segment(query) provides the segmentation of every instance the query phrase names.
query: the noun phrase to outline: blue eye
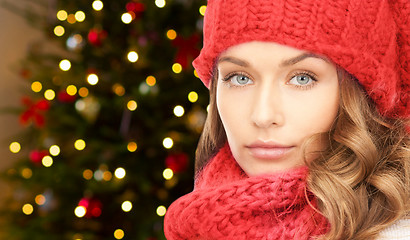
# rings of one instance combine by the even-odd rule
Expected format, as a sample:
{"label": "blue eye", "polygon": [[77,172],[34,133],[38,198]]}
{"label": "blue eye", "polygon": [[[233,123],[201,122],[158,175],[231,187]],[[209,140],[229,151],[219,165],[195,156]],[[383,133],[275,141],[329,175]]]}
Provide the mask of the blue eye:
{"label": "blue eye", "polygon": [[297,74],[291,78],[289,82],[290,84],[302,86],[312,84],[312,83],[317,80],[313,77],[307,74]]}
{"label": "blue eye", "polygon": [[232,74],[234,75],[229,75],[223,80],[228,81],[233,85],[241,86],[246,85],[252,83],[252,80],[250,78],[243,74]]}

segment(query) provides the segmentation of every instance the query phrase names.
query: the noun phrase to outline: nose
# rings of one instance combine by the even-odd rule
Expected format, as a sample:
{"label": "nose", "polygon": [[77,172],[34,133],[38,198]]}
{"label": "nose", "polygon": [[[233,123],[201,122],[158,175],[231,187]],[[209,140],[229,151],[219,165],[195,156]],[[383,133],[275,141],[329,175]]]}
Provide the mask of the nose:
{"label": "nose", "polygon": [[274,85],[266,86],[261,86],[256,92],[254,98],[254,102],[252,111],[251,116],[251,120],[256,127],[263,128],[268,128],[274,126],[279,126],[283,125],[285,119],[283,106],[282,95],[279,86],[272,86]]}

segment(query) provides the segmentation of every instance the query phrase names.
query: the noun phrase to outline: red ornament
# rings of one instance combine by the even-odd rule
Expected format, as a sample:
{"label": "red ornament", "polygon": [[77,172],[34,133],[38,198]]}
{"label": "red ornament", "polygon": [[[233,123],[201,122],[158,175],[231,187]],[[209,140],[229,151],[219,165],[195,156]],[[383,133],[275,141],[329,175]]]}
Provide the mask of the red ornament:
{"label": "red ornament", "polygon": [[76,100],[76,96],[74,94],[73,96],[68,94],[65,90],[61,90],[58,94],[58,99],[60,102],[67,103],[71,103],[75,101]]}
{"label": "red ornament", "polygon": [[35,126],[36,126],[40,128],[44,126],[45,122],[45,117],[44,119],[43,113],[48,110],[50,106],[48,101],[44,99],[42,99],[36,102],[33,101],[27,97],[22,97],[22,102],[27,108],[20,116],[20,122],[22,125],[26,125],[30,123],[30,122],[34,122]]}
{"label": "red ornament", "polygon": [[44,157],[49,155],[47,150],[32,150],[29,155],[29,159],[35,164],[40,165]]}
{"label": "red ornament", "polygon": [[200,51],[197,46],[200,40],[200,37],[196,34],[195,34],[188,38],[183,38],[179,36],[176,37],[172,42],[173,45],[178,48],[177,53],[175,58],[175,62],[179,63],[185,70],[188,66],[188,62],[189,63],[199,55]]}
{"label": "red ornament", "polygon": [[177,153],[169,155],[165,160],[165,163],[166,167],[171,169],[174,173],[182,172],[186,170],[188,165],[188,158],[187,154],[183,153]]}
{"label": "red ornament", "polygon": [[88,34],[88,41],[94,46],[101,46],[103,41],[105,40],[107,36],[107,32],[104,30],[102,30],[94,28],[90,30]]}
{"label": "red ornament", "polygon": [[78,206],[81,206],[85,208],[86,210],[85,218],[93,218],[98,217],[101,215],[102,211],[102,205],[101,201],[95,198],[90,198],[84,197],[86,198],[83,198],[79,201]]}

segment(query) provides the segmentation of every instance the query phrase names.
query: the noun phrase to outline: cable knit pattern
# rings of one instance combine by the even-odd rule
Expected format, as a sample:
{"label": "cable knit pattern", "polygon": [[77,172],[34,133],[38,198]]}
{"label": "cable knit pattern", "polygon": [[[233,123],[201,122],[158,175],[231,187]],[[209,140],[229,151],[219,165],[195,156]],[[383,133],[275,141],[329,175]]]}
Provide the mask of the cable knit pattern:
{"label": "cable knit pattern", "polygon": [[168,240],[197,239],[233,239],[237,240],[246,239],[296,239],[300,240],[309,239],[325,233],[328,228],[327,220],[312,208],[315,204],[315,200],[312,194],[306,191],[306,179],[308,171],[306,167],[299,168],[280,173],[255,177],[249,177],[242,171],[233,158],[228,145],[226,145],[208,164],[197,177],[194,191],[180,198],[170,206],[165,217],[165,235]]}
{"label": "cable knit pattern", "polygon": [[209,0],[204,21],[204,44],[201,53],[193,63],[202,81],[208,86],[210,81],[215,62],[218,55],[231,46],[250,41],[270,41],[321,54],[326,56],[355,76],[377,105],[380,112],[386,116],[404,118],[410,118],[410,78],[410,53],[409,49],[410,33],[410,1],[406,0],[267,0]]}

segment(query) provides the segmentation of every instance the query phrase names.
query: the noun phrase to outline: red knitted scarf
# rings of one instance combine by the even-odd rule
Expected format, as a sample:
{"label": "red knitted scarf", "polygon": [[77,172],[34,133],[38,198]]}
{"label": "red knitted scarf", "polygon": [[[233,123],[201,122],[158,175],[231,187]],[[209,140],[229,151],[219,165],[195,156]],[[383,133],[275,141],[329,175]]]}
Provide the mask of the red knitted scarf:
{"label": "red knitted scarf", "polygon": [[180,198],[170,206],[165,217],[165,235],[168,240],[197,239],[281,239],[286,240],[293,239],[304,240],[323,234],[328,230],[328,222],[322,215],[313,209],[316,205],[314,196],[306,190],[306,178],[309,170],[305,167],[299,168],[280,173],[254,177],[248,177],[241,169],[233,158],[229,147],[225,146],[219,152],[207,165],[196,179],[194,191]]}

